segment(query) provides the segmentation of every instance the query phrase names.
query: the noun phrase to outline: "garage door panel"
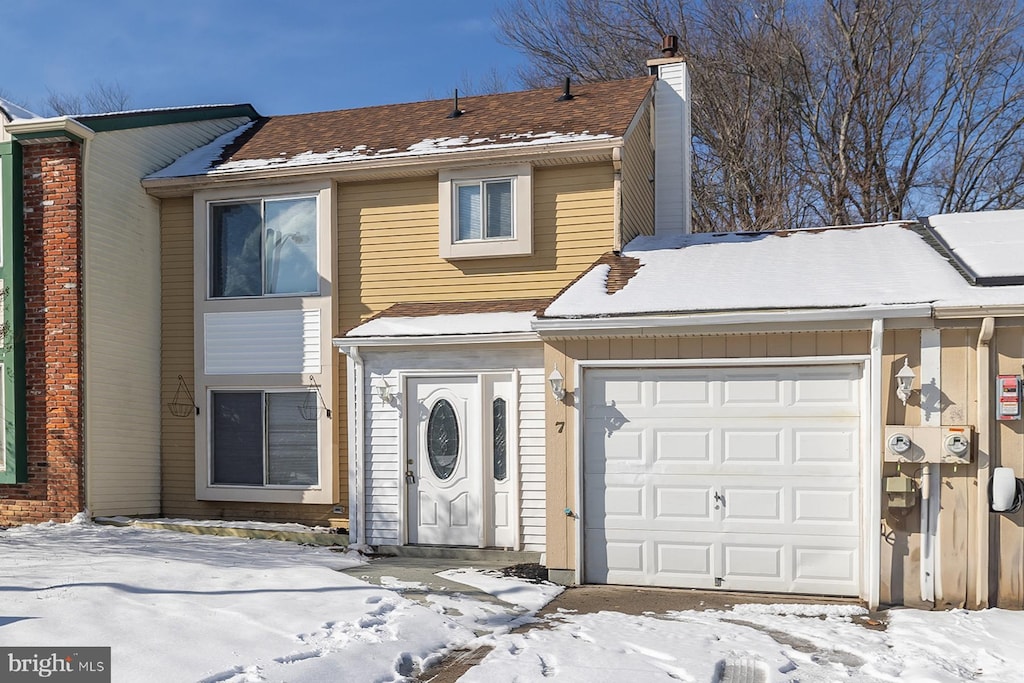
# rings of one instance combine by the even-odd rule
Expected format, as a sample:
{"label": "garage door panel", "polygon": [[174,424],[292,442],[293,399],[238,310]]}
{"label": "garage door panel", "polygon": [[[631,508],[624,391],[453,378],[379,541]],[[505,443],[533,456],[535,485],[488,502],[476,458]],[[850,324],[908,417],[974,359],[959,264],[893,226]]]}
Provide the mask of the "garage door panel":
{"label": "garage door panel", "polygon": [[765,368],[627,369],[587,370],[583,382],[584,574],[586,581],[646,585],[856,595],[859,591],[858,561],[859,549],[860,370],[858,366]]}

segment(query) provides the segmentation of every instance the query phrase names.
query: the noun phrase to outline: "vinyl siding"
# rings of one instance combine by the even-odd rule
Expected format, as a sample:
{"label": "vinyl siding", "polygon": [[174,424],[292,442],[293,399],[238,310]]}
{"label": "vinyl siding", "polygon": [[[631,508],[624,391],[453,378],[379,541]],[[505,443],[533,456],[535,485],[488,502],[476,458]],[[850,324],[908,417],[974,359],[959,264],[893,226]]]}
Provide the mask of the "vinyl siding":
{"label": "vinyl siding", "polygon": [[644,107],[639,115],[635,125],[625,140],[623,152],[621,190],[622,241],[623,246],[639,235],[654,235],[654,152],[651,142],[651,107]]}
{"label": "vinyl siding", "polygon": [[160,205],[139,186],[141,177],[166,165],[184,153],[243,123],[244,119],[237,118],[100,133],[88,143],[85,174],[83,250],[85,330],[84,377],[87,412],[85,432],[87,503],[92,514],[154,514],[160,512],[160,372]]}
{"label": "vinyl siding", "polygon": [[534,171],[534,254],[530,256],[445,261],[438,256],[438,182],[436,177],[380,183],[358,183],[342,185],[339,191],[339,230],[340,326],[343,331],[395,303],[405,301],[457,301],[553,296],[613,246],[613,181],[611,164],[565,167],[539,168]]}
{"label": "vinyl siding", "polygon": [[196,501],[195,421],[205,416],[174,417],[166,407],[174,397],[180,375],[184,377],[189,390],[195,393],[193,283],[193,202],[191,197],[163,200],[161,218],[161,273],[163,285],[160,302],[162,317],[161,376],[160,393],[163,409],[160,415],[162,426],[161,438],[162,514],[168,516],[246,520],[289,521],[326,525],[331,515],[331,505],[282,504]]}
{"label": "vinyl siding", "polygon": [[365,469],[367,542],[372,545],[392,545],[400,543],[402,518],[404,511],[402,475],[401,431],[403,427],[401,411],[380,401],[373,392],[372,384],[384,378],[401,393],[398,371],[436,371],[440,374],[519,371],[518,472],[520,479],[520,542],[524,550],[543,551],[545,535],[544,432],[544,407],[545,385],[541,345],[525,346],[429,347],[425,349],[364,353],[366,377],[361,398],[366,411],[364,454]]}

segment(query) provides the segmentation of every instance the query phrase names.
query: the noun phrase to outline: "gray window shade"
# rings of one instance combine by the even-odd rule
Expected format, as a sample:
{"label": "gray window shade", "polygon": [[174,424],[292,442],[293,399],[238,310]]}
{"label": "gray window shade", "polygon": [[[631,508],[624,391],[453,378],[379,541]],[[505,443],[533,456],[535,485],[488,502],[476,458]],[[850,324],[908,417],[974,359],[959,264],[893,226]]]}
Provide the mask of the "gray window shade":
{"label": "gray window shade", "polygon": [[460,241],[481,238],[481,221],[482,217],[480,187],[477,183],[472,185],[458,185],[457,190],[458,215],[457,220],[457,240]]}
{"label": "gray window shade", "polygon": [[511,180],[485,182],[487,212],[486,233],[485,237],[489,238],[512,237],[512,184]]}
{"label": "gray window shade", "polygon": [[263,439],[262,392],[217,392],[212,395],[212,418],[213,484],[263,485]]}
{"label": "gray window shade", "polygon": [[303,420],[300,409],[310,392],[280,393],[266,393],[268,461],[267,483],[271,485],[318,485],[317,432],[317,420]]}

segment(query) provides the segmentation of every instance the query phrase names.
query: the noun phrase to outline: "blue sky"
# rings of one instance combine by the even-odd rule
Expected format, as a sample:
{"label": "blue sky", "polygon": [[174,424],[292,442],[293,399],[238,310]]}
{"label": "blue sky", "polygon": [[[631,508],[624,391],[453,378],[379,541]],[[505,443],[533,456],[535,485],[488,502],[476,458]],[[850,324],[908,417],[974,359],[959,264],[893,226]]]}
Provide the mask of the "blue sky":
{"label": "blue sky", "polygon": [[454,88],[483,82],[493,71],[505,76],[508,89],[519,88],[513,70],[525,61],[518,53],[498,42],[492,14],[504,0],[1,0],[0,7],[0,94],[39,113],[49,92],[84,93],[97,81],[117,83],[132,96],[132,108],[250,102],[263,114],[276,115],[448,97]]}

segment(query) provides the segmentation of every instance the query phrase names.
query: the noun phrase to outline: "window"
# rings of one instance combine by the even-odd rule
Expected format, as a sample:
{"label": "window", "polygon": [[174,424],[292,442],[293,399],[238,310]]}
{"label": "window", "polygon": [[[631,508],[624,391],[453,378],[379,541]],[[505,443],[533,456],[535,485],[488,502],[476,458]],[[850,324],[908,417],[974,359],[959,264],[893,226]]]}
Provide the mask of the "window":
{"label": "window", "polygon": [[484,239],[508,239],[513,237],[512,179],[497,179],[492,180],[455,183],[457,201],[456,224],[454,229],[456,242]]}
{"label": "window", "polygon": [[532,254],[532,168],[527,165],[509,167],[442,171],[439,176],[439,253],[442,258],[451,259],[523,255]]}
{"label": "window", "polygon": [[310,401],[310,391],[216,391],[211,394],[211,416],[212,485],[271,487],[310,487],[319,485],[318,421],[304,419],[302,407]]}
{"label": "window", "polygon": [[493,460],[493,475],[495,480],[504,481],[507,477],[507,430],[506,426],[507,406],[505,399],[496,397],[492,403],[492,420],[493,438],[492,442]]}
{"label": "window", "polygon": [[433,406],[428,420],[427,431],[427,443],[428,459],[435,476],[442,480],[450,479],[455,470],[458,462],[460,439],[458,422],[454,408],[447,400],[441,399]]}
{"label": "window", "polygon": [[260,199],[210,204],[210,294],[211,298],[276,295],[317,294],[319,290],[319,276],[317,266],[317,197],[292,197],[276,199]]}

